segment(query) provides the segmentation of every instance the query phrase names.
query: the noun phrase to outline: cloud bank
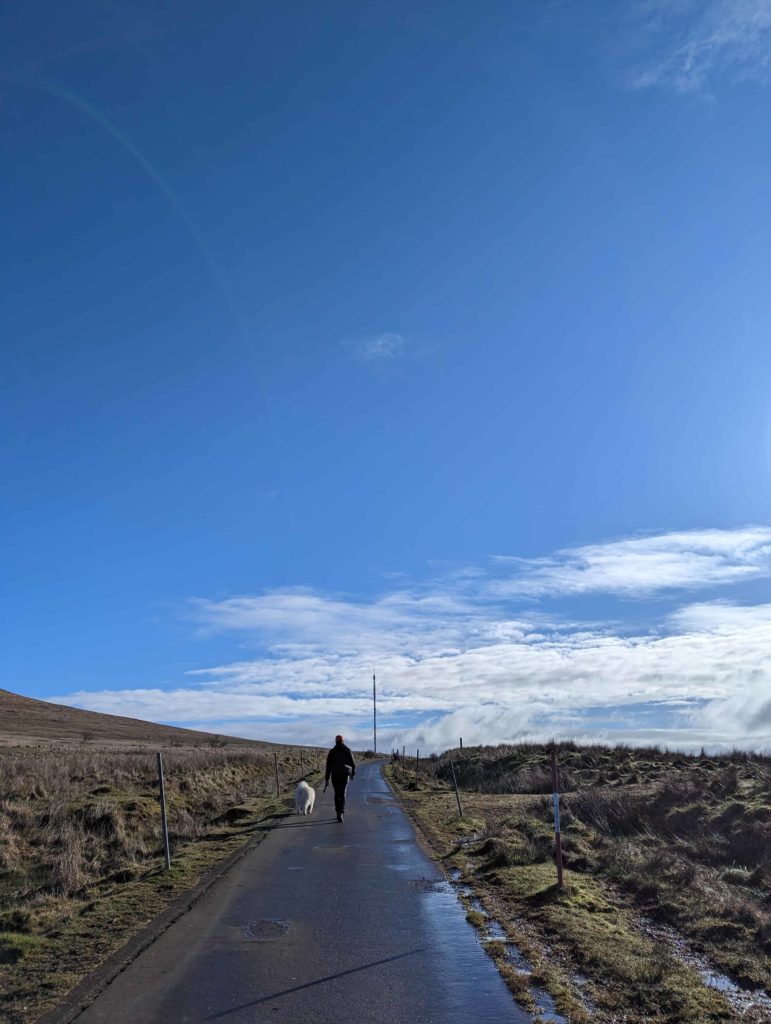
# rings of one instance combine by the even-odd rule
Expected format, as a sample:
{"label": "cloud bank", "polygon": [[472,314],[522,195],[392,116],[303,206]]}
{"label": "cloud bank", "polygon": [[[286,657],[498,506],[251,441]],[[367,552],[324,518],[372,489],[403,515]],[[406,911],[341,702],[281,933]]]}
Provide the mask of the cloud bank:
{"label": "cloud bank", "polygon": [[[669,744],[683,748],[771,747],[771,603],[743,604],[733,600],[682,600],[682,595],[771,577],[771,528],[750,527],[739,530],[674,532],[567,549],[545,559],[493,558],[488,565],[435,578],[425,585],[396,589],[365,601],[300,587],[216,600],[191,601],[188,613],[200,635],[227,634],[254,655],[192,671],[179,687],[74,693],[59,699],[80,707],[245,736],[322,744],[341,730],[361,747],[371,743],[371,674],[377,668],[381,748],[406,745],[428,751],[456,745],[461,735],[468,744],[570,736],[577,739]],[[580,618],[581,600],[593,592],[613,596],[627,615],[603,622]],[[657,620],[642,628],[635,603],[657,595]],[[661,594],[667,594],[668,606],[661,612]]]}

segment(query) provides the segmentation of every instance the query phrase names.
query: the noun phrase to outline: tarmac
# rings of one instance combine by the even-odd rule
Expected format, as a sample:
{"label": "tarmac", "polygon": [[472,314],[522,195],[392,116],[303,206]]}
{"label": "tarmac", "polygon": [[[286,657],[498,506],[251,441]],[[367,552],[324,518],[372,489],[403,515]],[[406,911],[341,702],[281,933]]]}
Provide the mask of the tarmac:
{"label": "tarmac", "polygon": [[343,824],[335,821],[331,785],[326,795],[317,790],[313,815],[285,817],[223,872],[183,914],[143,948],[75,1018],[79,1024],[256,1024],[336,1024],[347,1021],[370,1024],[525,1024],[533,1019],[518,1008],[469,922],[454,890],[418,843],[413,828],[384,779],[379,762],[362,763],[348,789],[348,804]]}

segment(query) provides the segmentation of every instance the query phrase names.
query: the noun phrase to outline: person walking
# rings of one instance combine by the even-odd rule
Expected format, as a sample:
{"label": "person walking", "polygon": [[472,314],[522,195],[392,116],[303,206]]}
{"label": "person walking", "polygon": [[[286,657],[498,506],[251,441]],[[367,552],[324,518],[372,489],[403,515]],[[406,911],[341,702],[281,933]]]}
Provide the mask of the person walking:
{"label": "person walking", "polygon": [[345,809],[345,796],[348,783],[355,775],[356,765],[352,753],[340,734],[335,737],[335,745],[329,752],[327,756],[324,791],[326,792],[331,777],[334,793],[335,808],[338,822],[342,822]]}

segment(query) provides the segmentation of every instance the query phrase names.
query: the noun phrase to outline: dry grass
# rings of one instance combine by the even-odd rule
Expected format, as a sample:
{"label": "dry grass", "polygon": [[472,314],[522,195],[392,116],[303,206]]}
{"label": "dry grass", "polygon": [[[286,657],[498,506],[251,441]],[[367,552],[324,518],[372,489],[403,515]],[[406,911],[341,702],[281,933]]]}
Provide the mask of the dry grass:
{"label": "dry grass", "polygon": [[[203,871],[251,835],[264,815],[278,809],[273,751],[238,745],[169,748],[163,753],[173,871],[169,874],[162,870],[162,846],[155,753],[148,750],[101,748],[90,741],[77,747],[30,746],[0,747],[0,771],[4,780],[0,819],[0,1019],[22,1023],[35,1019],[47,1001],[55,1000],[178,893],[193,884]],[[300,773],[300,749],[274,748],[278,754],[283,804],[288,804]],[[306,774],[313,780],[317,754],[306,749],[301,755]],[[318,752],[318,763],[322,765],[325,752]]]}
{"label": "dry grass", "polygon": [[[159,854],[161,841],[155,754],[148,752],[106,750],[90,746],[79,749],[33,748],[0,748],[0,769],[4,779],[3,798],[0,802],[0,909],[45,898],[49,894],[74,895],[85,886],[117,872],[130,872]],[[264,752],[227,746],[215,749],[179,748],[165,753],[165,778],[171,848],[197,838],[224,814],[242,801],[275,795],[274,757]],[[299,752],[284,750],[280,758],[280,772],[285,784],[300,777]]]}

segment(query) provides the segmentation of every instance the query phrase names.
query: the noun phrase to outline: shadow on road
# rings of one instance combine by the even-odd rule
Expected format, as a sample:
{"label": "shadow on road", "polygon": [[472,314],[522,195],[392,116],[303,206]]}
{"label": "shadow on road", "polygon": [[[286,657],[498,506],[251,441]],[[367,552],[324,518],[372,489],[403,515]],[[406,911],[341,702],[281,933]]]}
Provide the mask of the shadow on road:
{"label": "shadow on road", "polygon": [[305,827],[337,824],[336,817],[329,818],[311,821],[302,821],[288,822],[284,824],[279,824],[271,826],[265,830],[270,831],[278,829],[286,828]]}
{"label": "shadow on road", "polygon": [[223,1018],[230,1014],[304,990],[378,966],[386,964],[424,952],[423,947],[376,961],[313,981],[284,990],[237,1006],[205,1018],[205,1020],[211,1021]]}

